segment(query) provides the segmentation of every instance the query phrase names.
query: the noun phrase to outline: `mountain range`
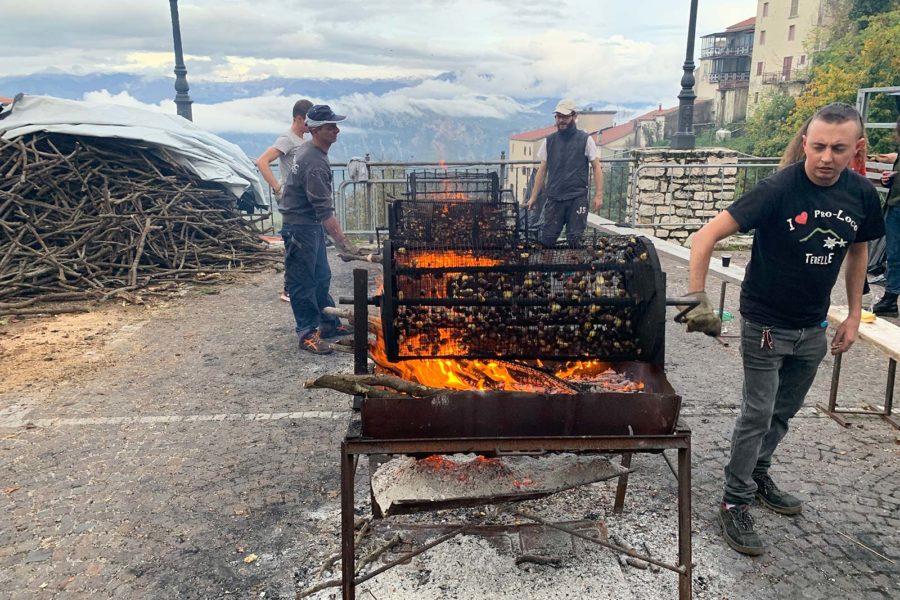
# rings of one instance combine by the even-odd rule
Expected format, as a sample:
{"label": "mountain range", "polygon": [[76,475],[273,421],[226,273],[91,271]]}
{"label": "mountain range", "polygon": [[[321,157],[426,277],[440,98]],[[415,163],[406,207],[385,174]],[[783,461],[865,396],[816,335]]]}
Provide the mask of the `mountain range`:
{"label": "mountain range", "polygon": [[[333,103],[339,109],[351,101],[358,104],[390,97],[392,101],[382,103],[395,109],[366,111],[365,116],[352,116],[329,155],[332,161],[338,162],[368,154],[372,160],[423,161],[448,160],[495,160],[507,149],[509,135],[551,125],[556,98],[500,98],[505,106],[517,107],[502,117],[480,116],[453,116],[439,106],[455,99],[421,101],[420,92],[405,94],[426,84],[451,84],[455,76],[451,73],[445,73],[430,80],[414,79],[377,80],[373,79],[292,79],[271,77],[263,80],[214,82],[190,82],[190,96],[196,105],[212,106],[239,100],[249,103],[269,99],[266,105],[270,113],[272,94],[289,98],[309,97],[317,101]],[[31,75],[0,77],[0,96],[12,96],[19,92],[78,100],[90,93],[104,91],[111,96],[126,95],[141,103],[155,106],[174,97],[174,79],[170,77],[151,78],[123,73],[79,75],[60,73],[40,73]],[[226,124],[214,132],[239,146],[253,159],[270,146],[280,131],[269,125],[265,131],[240,130],[231,132]],[[617,106],[621,111],[617,118],[620,123],[646,107],[647,103],[632,103]],[[486,110],[497,97],[470,95],[465,100],[476,103],[484,99]],[[416,95],[415,111],[403,106],[404,100]],[[289,127],[289,114],[284,120],[284,131]],[[608,106],[603,101],[597,101],[592,106]]]}

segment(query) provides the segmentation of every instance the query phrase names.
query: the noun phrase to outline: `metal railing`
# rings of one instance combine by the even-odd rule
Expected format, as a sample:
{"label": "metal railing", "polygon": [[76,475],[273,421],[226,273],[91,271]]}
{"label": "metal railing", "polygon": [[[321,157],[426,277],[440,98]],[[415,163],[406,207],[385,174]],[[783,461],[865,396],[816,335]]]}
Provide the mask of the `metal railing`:
{"label": "metal railing", "polygon": [[[349,177],[347,163],[332,163],[336,215],[343,230],[348,234],[374,237],[378,232],[387,228],[388,202],[409,197],[408,174],[416,170],[442,168],[499,174],[501,199],[517,201],[521,206],[528,200],[524,195],[529,179],[539,163],[535,161],[495,160],[491,161],[425,162],[367,162],[368,180],[354,180]],[[733,198],[738,198],[776,170],[778,158],[741,157],[737,163],[705,164],[647,163],[638,166],[634,158],[613,158],[601,159],[604,176],[604,205],[596,214],[616,222],[644,228],[655,227],[681,227],[702,225],[697,221],[655,221],[637,224],[641,205],[638,181],[650,170],[660,169],[663,173],[652,176],[666,182],[668,187],[676,177],[691,179],[685,185],[703,185],[705,191],[719,192],[733,189]],[[281,218],[276,209],[272,191],[263,183],[269,196],[271,229],[276,233],[280,230]]]}
{"label": "metal railing", "polygon": [[[448,169],[471,173],[498,174],[500,185],[500,199],[512,200],[523,206],[527,201],[525,195],[531,177],[538,165],[538,161],[518,160],[498,160],[494,161],[424,162],[367,162],[368,180],[354,180],[347,177],[346,169],[335,171],[335,205],[337,218],[343,230],[348,234],[374,236],[378,231],[387,228],[387,205],[391,200],[409,198],[408,177],[411,172],[423,169]],[[601,159],[604,176],[604,205],[597,214],[613,220],[621,220],[626,214],[631,159]]]}
{"label": "metal railing", "polygon": [[782,83],[792,83],[790,82],[802,83],[808,81],[809,77],[809,70],[805,67],[801,68],[797,68],[786,71],[764,72],[762,82],[763,84],[768,85]]}
{"label": "metal railing", "polygon": [[751,56],[753,47],[751,43],[746,45],[719,47],[712,46],[708,47],[704,47],[701,51],[701,58],[717,57],[724,56]]}
{"label": "metal railing", "polygon": [[733,72],[727,72],[709,73],[708,78],[711,83],[731,81],[749,81],[750,77],[750,71],[735,71]]}

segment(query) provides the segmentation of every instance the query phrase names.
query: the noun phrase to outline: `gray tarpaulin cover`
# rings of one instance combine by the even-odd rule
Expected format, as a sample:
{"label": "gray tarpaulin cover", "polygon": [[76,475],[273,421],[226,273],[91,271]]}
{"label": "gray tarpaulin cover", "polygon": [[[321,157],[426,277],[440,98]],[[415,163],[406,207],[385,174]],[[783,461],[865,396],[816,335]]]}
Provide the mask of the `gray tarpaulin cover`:
{"label": "gray tarpaulin cover", "polygon": [[0,133],[3,139],[12,140],[29,133],[42,131],[81,136],[135,140],[147,147],[156,147],[161,157],[180,165],[204,180],[219,183],[239,199],[247,190],[252,192],[258,204],[263,204],[263,192],[254,164],[238,146],[202,129],[182,117],[141,108],[96,102],[67,100],[49,97],[18,94],[13,103],[0,111]]}

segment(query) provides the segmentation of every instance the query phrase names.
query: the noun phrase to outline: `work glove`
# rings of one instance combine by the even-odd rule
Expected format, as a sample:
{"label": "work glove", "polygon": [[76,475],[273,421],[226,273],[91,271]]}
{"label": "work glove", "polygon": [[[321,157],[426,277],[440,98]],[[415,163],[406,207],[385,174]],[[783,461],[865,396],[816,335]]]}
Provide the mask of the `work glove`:
{"label": "work glove", "polygon": [[712,306],[706,293],[702,291],[686,295],[685,298],[692,298],[700,303],[688,312],[687,312],[684,318],[687,323],[687,332],[701,332],[712,337],[716,337],[720,335],[722,326],[720,318],[714,312]]}
{"label": "work glove", "polygon": [[349,254],[358,255],[362,254],[361,250],[357,246],[347,239],[346,238],[341,242],[337,243],[339,250],[344,253]]}

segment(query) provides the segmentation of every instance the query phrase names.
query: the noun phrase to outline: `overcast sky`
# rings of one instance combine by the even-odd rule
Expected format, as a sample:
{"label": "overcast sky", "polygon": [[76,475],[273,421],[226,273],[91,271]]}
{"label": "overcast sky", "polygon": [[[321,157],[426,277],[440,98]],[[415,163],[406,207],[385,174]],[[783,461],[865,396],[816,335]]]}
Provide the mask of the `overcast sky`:
{"label": "overcast sky", "polygon": [[[449,115],[475,114],[502,117],[527,109],[527,98],[569,96],[579,101],[676,105],[687,34],[689,0],[528,0],[448,1],[332,0],[315,3],[290,0],[180,0],[179,5],[182,36],[189,81],[237,81],[275,76],[306,78],[427,78],[450,70],[458,76],[453,82],[435,81],[376,97],[322,98],[347,111],[414,111],[426,108]],[[0,40],[0,75],[19,75],[50,71],[78,74],[121,72],[171,77],[173,64],[169,1],[80,0],[76,2],[0,0],[5,28]],[[266,98],[245,100],[236,105],[194,105],[195,120],[216,131],[228,109],[233,129],[235,112],[257,115],[256,122],[242,125],[249,130],[268,129],[267,108],[281,116],[294,99],[282,96],[276,88]],[[711,33],[755,14],[756,0],[699,0],[697,35]],[[126,94],[116,101],[130,102]]]}

